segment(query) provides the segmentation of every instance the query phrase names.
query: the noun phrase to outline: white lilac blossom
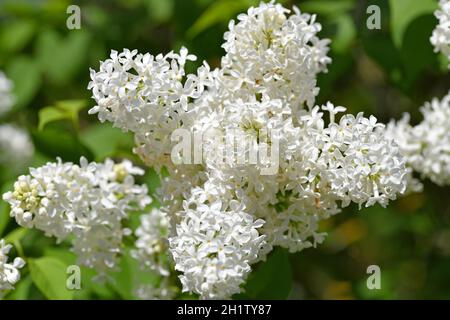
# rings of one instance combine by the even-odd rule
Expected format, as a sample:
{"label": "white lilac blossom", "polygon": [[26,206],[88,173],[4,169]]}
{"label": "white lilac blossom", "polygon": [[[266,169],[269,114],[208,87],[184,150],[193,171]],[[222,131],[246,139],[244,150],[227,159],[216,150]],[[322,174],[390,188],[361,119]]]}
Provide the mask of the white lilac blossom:
{"label": "white lilac blossom", "polygon": [[[346,109],[329,103],[321,107],[313,105],[318,91],[316,77],[331,61],[327,56],[329,41],[317,38],[321,27],[313,15],[302,13],[296,8],[292,12],[271,1],[250,9],[229,25],[224,44],[225,54],[218,69],[211,70],[205,62],[194,74],[185,75],[184,62],[196,59],[183,48],[180,53],[154,56],[125,49],[122,53],[112,52],[111,58],[101,63],[99,72],[91,70],[90,88],[97,105],[90,110],[102,121],[110,121],[116,126],[134,133],[136,144],[135,151],[147,165],[154,166],[163,179],[158,194],[162,208],[142,218],[134,255],[143,265],[162,270],[158,259],[162,235],[168,230],[169,250],[185,291],[194,293],[205,299],[228,298],[239,292],[253,264],[264,259],[274,246],[283,246],[293,253],[320,244],[326,235],[319,231],[319,223],[352,203],[367,207],[378,203],[384,207],[406,190],[409,171],[397,145],[385,136],[385,127],[372,116],[346,114],[337,118]],[[201,162],[175,164],[171,157],[175,143],[170,138],[175,129],[183,129],[192,134],[201,132]],[[254,150],[253,142],[270,150],[265,162],[252,162],[247,155]],[[253,141],[240,148],[229,148],[225,141],[236,132],[243,135],[234,138]],[[267,165],[273,166],[275,170],[262,174]],[[162,234],[158,227],[161,222],[165,226]],[[221,162],[224,153],[231,157]],[[187,145],[197,144],[195,139]]]}
{"label": "white lilac blossom", "polygon": [[91,81],[88,88],[92,90],[94,98],[98,105],[92,108],[88,113],[97,114],[101,122],[106,120],[125,131],[132,131],[135,135],[137,145],[136,150],[147,164],[160,167],[168,162],[170,158],[170,134],[183,123],[188,123],[188,113],[191,104],[190,100],[197,98],[201,95],[204,89],[204,83],[208,82],[209,68],[206,63],[198,69],[198,75],[186,75],[184,69],[186,61],[196,61],[196,56],[188,54],[187,49],[182,48],[179,54],[171,52],[166,55],[137,54],[137,50],[130,51],[126,49],[120,53],[113,50],[109,59],[101,63],[100,70],[97,72],[91,69]]}
{"label": "white lilac blossom", "polygon": [[[392,200],[405,191],[406,185],[405,176],[406,172],[405,163],[396,145],[384,137],[382,124],[376,122],[374,117],[366,118],[360,113],[355,117],[349,114],[342,116],[339,122],[334,122],[335,115],[346,109],[328,104],[321,109],[330,112],[331,121],[327,126],[318,106],[301,117],[299,125],[287,145],[283,154],[284,159],[280,163],[281,174],[278,178],[278,188],[267,209],[259,212],[265,212],[267,216],[258,215],[267,221],[262,231],[273,244],[288,248],[292,253],[322,243],[325,234],[318,232],[318,222],[337,213],[352,202],[368,207],[378,203],[384,207]],[[265,187],[265,194],[270,189]]]}
{"label": "white lilac blossom", "polygon": [[20,274],[19,270],[25,265],[25,261],[19,257],[15,258],[12,263],[8,262],[9,258],[8,255],[13,245],[5,244],[5,240],[1,239],[0,242],[0,299],[6,290],[14,290],[14,286],[20,279]]}
{"label": "white lilac blossom", "polygon": [[260,220],[254,220],[252,216],[243,211],[243,206],[237,202],[232,202],[228,205],[223,203],[219,200],[209,203],[205,192],[197,201],[185,201],[184,218],[177,226],[176,234],[170,238],[170,246],[177,270],[183,273],[180,277],[183,287],[183,291],[191,291],[199,294],[202,299],[216,299],[227,298],[236,293],[240,292],[240,287],[244,282],[251,269],[249,265],[257,259],[259,250],[264,243],[264,236],[259,235],[258,230],[264,222]]}
{"label": "white lilac blossom", "polygon": [[0,71],[0,116],[9,111],[13,105],[15,100],[12,94],[13,85],[11,81],[8,79],[4,73]]}
{"label": "white lilac blossom", "polygon": [[20,169],[30,161],[34,153],[34,146],[28,133],[23,129],[11,124],[2,124],[0,127],[0,165],[7,167],[14,170]]}
{"label": "white lilac blossom", "polygon": [[79,263],[95,269],[100,273],[115,267],[118,256],[121,251],[123,235],[129,234],[128,230],[123,228],[121,222],[127,219],[129,211],[143,208],[152,201],[147,195],[147,187],[135,184],[134,175],[142,175],[144,171],[132,165],[128,160],[116,164],[111,160],[107,160],[103,163],[88,163],[86,159],[82,158],[79,165],[71,163],[63,163],[59,158],[57,163],[50,163],[35,169],[30,169],[30,174],[20,176],[14,185],[14,190],[3,195],[3,199],[11,205],[11,215],[19,225],[28,228],[35,228],[42,231],[48,236],[54,236],[59,243],[74,234],[73,251],[77,254]]}
{"label": "white lilac blossom", "polygon": [[450,60],[450,0],[439,0],[439,10],[435,11],[435,16],[439,21],[438,25],[434,29],[430,40],[435,49],[435,52],[441,52]]}
{"label": "white lilac blossom", "polygon": [[227,51],[222,60],[222,86],[230,88],[235,96],[264,94],[273,99],[279,99],[288,103],[293,110],[294,115],[306,104],[311,108],[319,89],[316,85],[316,78],[318,73],[326,71],[327,66],[332,60],[327,56],[329,39],[318,39],[317,34],[321,29],[321,25],[316,22],[316,16],[301,12],[295,6],[291,15],[291,11],[272,1],[249,9],[247,13],[238,15],[236,23],[233,19],[229,24],[229,30],[224,34],[225,42],[222,47]]}
{"label": "white lilac blossom", "polygon": [[131,255],[136,259],[141,262],[143,269],[150,269],[165,277],[169,277],[171,265],[168,256],[168,240],[170,229],[170,222],[167,214],[158,209],[154,208],[149,214],[145,214],[140,216],[141,223],[135,232],[137,239],[135,243],[136,249],[131,252]]}
{"label": "white lilac blossom", "polygon": [[408,166],[420,174],[425,178],[428,178],[435,183],[442,186],[450,184],[450,93],[440,100],[435,98],[425,104],[421,109],[423,120],[418,125],[414,126],[409,123],[410,114],[405,114],[402,119],[397,122],[392,121],[388,124],[386,134],[398,144],[407,161]]}

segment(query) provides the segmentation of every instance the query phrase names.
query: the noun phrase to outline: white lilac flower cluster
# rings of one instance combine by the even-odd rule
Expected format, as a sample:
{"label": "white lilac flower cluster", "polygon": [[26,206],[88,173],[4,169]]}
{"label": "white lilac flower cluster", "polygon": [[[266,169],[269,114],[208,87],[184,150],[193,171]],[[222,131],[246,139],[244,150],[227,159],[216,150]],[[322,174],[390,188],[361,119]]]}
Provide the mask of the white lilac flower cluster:
{"label": "white lilac flower cluster", "polygon": [[[0,165],[8,168],[9,172],[15,172],[18,170],[23,168],[31,159],[34,153],[34,147],[30,137],[26,131],[12,124],[0,124]],[[15,100],[13,94],[12,95],[13,84],[1,70],[0,73],[0,117],[9,111],[13,105]]]}
{"label": "white lilac flower cluster", "polygon": [[134,176],[143,174],[142,170],[133,166],[128,160],[116,164],[111,160],[107,160],[103,163],[88,163],[86,159],[82,158],[79,165],[68,163],[63,163],[59,158],[57,163],[50,163],[35,169],[30,169],[30,175],[20,176],[14,185],[14,190],[3,195],[3,199],[11,205],[11,216],[15,218],[18,224],[27,228],[35,228],[42,231],[48,236],[53,236],[60,242],[73,236],[73,251],[77,254],[78,263],[95,269],[101,274],[110,269],[114,269],[122,244],[122,237],[131,231],[122,227],[122,221],[126,219],[128,212],[139,208],[143,208],[152,201],[147,195],[147,187],[135,184]]}
{"label": "white lilac flower cluster", "polygon": [[412,126],[409,122],[410,114],[405,114],[402,119],[397,122],[392,121],[387,125],[386,135],[396,141],[400,147],[402,154],[406,157],[407,163],[413,170],[421,174],[423,178],[428,178],[435,183],[441,186],[450,185],[450,92],[441,100],[435,98],[430,102],[425,103],[421,110],[424,119],[417,126]]}
{"label": "white lilac flower cluster", "polygon": [[[395,140],[406,159],[408,172],[407,178],[408,182],[408,191],[416,192],[421,190],[423,186],[418,179],[413,178],[413,171],[441,186],[450,185],[450,92],[441,99],[433,98],[431,102],[426,102],[421,111],[423,118],[422,122],[415,126],[410,124],[410,115],[406,113],[399,121],[392,120],[387,126],[385,133],[387,138]],[[436,52],[442,52],[450,61],[450,1],[446,0],[440,0],[439,7],[435,14],[439,21],[431,36],[430,40],[434,47]]]}
{"label": "white lilac flower cluster", "polygon": [[6,76],[1,70],[0,72],[0,116],[3,116],[2,115],[10,110],[14,103],[14,98],[12,94],[13,85],[11,81]]}
{"label": "white lilac flower cluster", "polygon": [[135,242],[135,249],[131,251],[131,256],[140,262],[143,270],[148,270],[160,277],[156,283],[148,284],[138,284],[137,288],[135,291],[136,297],[143,300],[164,300],[173,299],[179,291],[174,281],[174,267],[173,262],[169,255],[169,249],[170,221],[168,215],[164,212],[154,207],[148,214],[144,214],[140,216],[140,226],[136,229],[135,234],[138,238]]}
{"label": "white lilac flower cluster", "polygon": [[[92,70],[90,86],[97,104],[90,112],[124,130],[133,131],[136,141],[135,151],[147,165],[155,167],[161,173],[162,183],[159,193],[162,206],[152,222],[144,218],[138,234],[136,257],[147,259],[149,265],[162,270],[158,258],[162,245],[160,237],[168,233],[168,247],[185,291],[196,293],[203,299],[228,298],[239,292],[254,263],[264,259],[274,246],[281,246],[295,252],[322,242],[325,234],[318,232],[319,223],[351,203],[368,206],[378,203],[385,206],[406,190],[408,171],[397,145],[385,136],[384,126],[371,117],[347,115],[337,118],[337,114],[347,109],[330,104],[314,107],[314,101],[319,89],[316,85],[316,77],[331,61],[327,55],[329,40],[318,39],[317,34],[321,28],[313,15],[302,13],[296,7],[292,12],[271,1],[249,10],[230,23],[223,47],[225,52],[220,68],[213,70],[204,62],[195,74],[184,74],[185,61],[197,59],[184,48],[178,53],[154,56],[125,50],[121,53],[113,51],[110,58],[101,63],[99,72]],[[277,169],[271,174],[260,174],[267,163],[253,163],[246,158],[242,161],[218,162],[215,157],[223,146],[216,138],[233,130],[239,130],[274,151],[276,155],[268,162],[277,162]],[[174,145],[170,135],[179,128],[192,132],[211,132],[203,143],[202,163],[175,165],[170,159]],[[244,154],[252,150],[252,144],[243,147]],[[260,134],[264,129],[272,135]]]}
{"label": "white lilac flower cluster", "polygon": [[20,169],[30,161],[34,153],[34,146],[28,133],[24,130],[12,124],[2,124],[0,127],[0,165],[7,167],[10,169]]}
{"label": "white lilac flower cluster", "polygon": [[167,277],[170,275],[171,263],[168,258],[168,240],[170,228],[169,218],[167,214],[155,208],[153,208],[150,213],[141,215],[140,218],[140,226],[136,229],[135,233],[137,237],[135,244],[136,249],[131,253],[134,258],[141,262],[144,269],[149,269],[163,276]]}
{"label": "white lilac flower cluster", "polygon": [[14,259],[12,263],[8,263],[8,255],[13,245],[5,244],[5,240],[1,239],[0,242],[0,299],[5,292],[5,291],[14,289],[14,284],[20,280],[20,274],[19,270],[25,265],[25,261],[21,258],[18,257]]}
{"label": "white lilac flower cluster", "polygon": [[[253,216],[245,212],[242,204],[237,201],[233,201],[229,203],[223,203],[219,200],[211,203],[204,199],[205,203],[185,201],[185,216],[181,222],[176,228],[176,235],[170,239],[171,252],[176,263],[175,269],[183,273],[180,277],[183,287],[200,294],[203,298],[214,299],[227,298],[240,291],[240,287],[251,270],[250,264],[257,261],[260,248],[265,244],[264,236],[259,234],[258,229],[264,224],[263,220],[254,220]],[[194,190],[193,194],[198,191],[203,194],[202,190]]]}
{"label": "white lilac flower cluster", "polygon": [[153,284],[148,284],[140,285],[135,292],[136,297],[142,300],[170,300],[174,299],[179,289],[171,283],[169,278],[163,277],[159,283],[155,285]]}
{"label": "white lilac flower cluster", "polygon": [[450,60],[450,0],[439,0],[439,9],[435,13],[436,18],[440,21],[434,30],[430,40],[435,49],[435,52],[440,52],[446,56]]}

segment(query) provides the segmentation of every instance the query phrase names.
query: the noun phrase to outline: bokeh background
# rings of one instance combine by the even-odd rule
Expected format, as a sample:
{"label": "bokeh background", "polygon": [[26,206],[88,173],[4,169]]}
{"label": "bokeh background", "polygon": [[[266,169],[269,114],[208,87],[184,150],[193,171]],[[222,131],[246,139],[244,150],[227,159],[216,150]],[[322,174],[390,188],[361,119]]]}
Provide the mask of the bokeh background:
{"label": "bokeh background", "polygon": [[[133,159],[137,164],[141,163],[131,151],[133,142],[130,136],[105,124],[100,124],[95,116],[88,116],[87,111],[94,103],[87,88],[90,67],[98,69],[99,61],[107,58],[111,49],[129,48],[153,54],[164,53],[185,46],[200,59],[190,66],[193,70],[205,59],[213,67],[218,66],[223,52],[221,44],[229,20],[259,1],[245,0],[108,0],[71,1],[61,0],[0,0],[0,67],[14,83],[16,102],[12,111],[1,118],[0,123],[14,123],[28,130],[35,145],[35,154],[29,166],[38,166],[59,157],[66,161],[77,162],[82,155],[91,160],[101,161],[107,157]],[[347,208],[340,214],[324,223],[321,229],[330,233],[323,245],[297,254],[289,254],[282,250],[275,251],[266,263],[259,265],[249,279],[246,293],[239,297],[286,299],[450,299],[450,189],[438,187],[425,180],[424,192],[403,197],[384,209],[379,206],[360,210],[356,206]],[[349,112],[373,114],[382,122],[400,118],[403,112],[411,112],[413,124],[421,120],[419,109],[424,102],[445,95],[450,87],[450,79],[445,58],[434,53],[429,38],[437,22],[432,12],[437,8],[437,0],[306,0],[302,1],[278,1],[289,7],[296,4],[303,11],[316,14],[324,27],[320,35],[332,39],[330,55],[333,61],[328,72],[319,77],[320,94],[316,103],[330,101],[347,107]],[[123,257],[121,273],[111,275],[112,280],[105,284],[91,282],[92,272],[83,268],[82,290],[73,292],[58,289],[52,282],[65,282],[66,274],[60,267],[74,263],[75,257],[69,252],[65,243],[57,244],[39,232],[19,228],[9,217],[9,207],[0,199],[0,237],[16,245],[18,253],[42,262],[32,276],[26,269],[16,290],[5,297],[11,299],[78,298],[107,299],[133,299],[132,283],[152,280],[138,271],[128,256]],[[8,191],[17,175],[28,172],[27,166],[18,171],[4,165],[0,170],[0,191]],[[67,8],[71,3],[81,7],[81,30],[68,30],[66,26]],[[381,30],[370,30],[366,27],[367,7],[376,3],[381,9]],[[381,290],[367,290],[367,267],[373,264],[381,266]],[[141,181],[148,184],[152,193],[158,187],[158,179],[151,169]],[[60,106],[70,106],[70,115],[53,114]],[[41,261],[44,256],[59,262],[48,265]],[[130,225],[136,224],[137,219],[133,218]]]}

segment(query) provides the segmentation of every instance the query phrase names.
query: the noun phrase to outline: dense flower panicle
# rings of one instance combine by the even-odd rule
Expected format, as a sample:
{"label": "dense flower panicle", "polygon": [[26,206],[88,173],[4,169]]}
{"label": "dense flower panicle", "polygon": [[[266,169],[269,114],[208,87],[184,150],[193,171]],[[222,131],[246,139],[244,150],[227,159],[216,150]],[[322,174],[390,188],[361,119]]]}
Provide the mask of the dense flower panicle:
{"label": "dense flower panicle", "polygon": [[435,183],[442,186],[450,184],[450,93],[440,100],[435,98],[430,102],[428,102],[420,109],[424,120],[415,126],[409,125],[409,115],[405,114],[401,120],[397,122],[391,121],[387,127],[387,135],[396,141],[406,159],[409,166],[424,177],[428,178]]}
{"label": "dense flower panicle", "polygon": [[54,236],[59,241],[66,239],[71,233],[75,236],[73,249],[78,256],[79,263],[95,269],[102,272],[115,266],[118,254],[121,250],[122,236],[130,232],[122,227],[121,222],[126,219],[129,211],[144,207],[152,201],[147,195],[147,187],[136,185],[133,176],[143,174],[142,170],[132,166],[131,162],[125,161],[115,164],[112,160],[107,160],[103,163],[88,163],[86,159],[82,158],[79,165],[68,163],[63,163],[60,159],[55,163],[50,163],[35,169],[30,169],[30,175],[20,176],[14,186],[14,191],[3,194],[3,199],[11,205],[11,216],[15,218],[18,224],[27,228],[35,228],[42,231],[48,236]]}
{"label": "dense flower panicle", "polygon": [[[161,270],[159,255],[162,236],[159,224],[167,225],[170,252],[181,279],[183,290],[199,294],[201,298],[228,298],[239,291],[253,264],[264,259],[274,246],[281,246],[295,252],[321,244],[325,235],[318,230],[320,221],[340,212],[341,208],[353,202],[361,206],[386,205],[406,190],[408,180],[411,174],[396,144],[385,136],[385,127],[372,117],[345,115],[337,119],[337,115],[347,109],[330,104],[313,107],[318,90],[315,77],[332,61],[327,56],[329,40],[319,40],[317,35],[321,28],[313,16],[305,14],[294,8],[293,13],[271,1],[250,9],[229,25],[224,44],[225,54],[218,69],[210,70],[206,63],[193,75],[185,75],[184,62],[195,59],[183,48],[179,54],[171,53],[154,57],[127,50],[112,53],[111,58],[102,63],[99,72],[91,71],[90,88],[97,103],[91,112],[121,128],[134,132],[136,143],[135,153],[162,175],[162,166],[166,169],[158,192],[162,208],[142,217],[134,256],[149,266]],[[170,138],[175,129],[201,136],[201,162],[176,164],[172,162],[174,142]],[[257,150],[256,161],[249,156]],[[227,144],[231,140],[243,144]],[[196,144],[195,138],[187,146]]]}
{"label": "dense flower panicle", "polygon": [[34,146],[28,133],[24,130],[12,124],[2,124],[0,127],[0,165],[16,170],[20,169],[30,161],[34,153]]}
{"label": "dense flower panicle", "polygon": [[321,109],[330,112],[331,123],[327,126],[318,106],[301,117],[299,125],[284,154],[284,159],[280,164],[281,173],[278,178],[279,184],[275,196],[265,211],[267,216],[259,216],[267,221],[262,230],[273,244],[288,248],[292,253],[322,243],[325,234],[318,232],[318,222],[337,213],[351,202],[368,207],[378,203],[384,207],[399,194],[403,193],[406,187],[406,170],[404,160],[400,154],[397,146],[383,136],[383,125],[376,122],[375,117],[365,118],[361,113],[356,116],[344,115],[338,123],[334,122],[335,114],[346,110],[329,103]]}
{"label": "dense flower panicle", "polygon": [[[300,125],[306,129],[300,140],[307,135],[312,135],[305,141],[301,141],[299,148],[304,150],[299,161],[310,161],[315,163],[310,170],[317,182],[316,189],[324,187],[323,194],[333,194],[342,201],[342,207],[352,202],[367,206],[378,203],[384,207],[388,204],[389,200],[395,200],[398,193],[403,193],[406,187],[404,176],[406,172],[404,160],[395,144],[385,138],[382,130],[385,126],[377,121],[373,115],[366,119],[361,112],[356,117],[348,114],[343,116],[338,123],[332,122],[325,129],[317,106],[311,115],[304,116]],[[333,109],[332,104],[328,103],[322,110]]]}
{"label": "dense flower panicle", "polygon": [[191,291],[199,294],[202,299],[214,299],[227,298],[236,293],[240,292],[240,287],[244,282],[251,269],[249,265],[257,259],[260,247],[264,245],[264,236],[259,235],[258,230],[264,222],[260,220],[254,220],[252,216],[244,212],[244,208],[235,201],[227,205],[218,200],[211,203],[201,196],[201,200],[193,202],[185,201],[185,211],[183,220],[177,226],[176,234],[170,238],[171,251],[176,264],[175,269],[183,273],[180,277],[183,287],[183,291]]}
{"label": "dense flower panicle", "polygon": [[19,270],[25,265],[25,261],[18,257],[14,259],[12,263],[8,263],[8,255],[12,247],[13,246],[9,244],[5,244],[5,240],[1,239],[0,242],[0,298],[6,290],[10,290],[14,289],[14,284],[20,280],[20,274]]}
{"label": "dense flower panicle", "polygon": [[435,13],[436,18],[440,21],[434,30],[430,40],[435,49],[436,52],[440,52],[444,54],[450,60],[450,0],[439,0],[439,9]]}
{"label": "dense flower panicle", "polygon": [[0,72],[0,116],[9,111],[13,105],[15,100],[13,95],[12,94],[13,84],[6,76],[1,70]]}
{"label": "dense flower panicle", "polygon": [[170,223],[169,218],[166,213],[158,209],[154,209],[148,214],[141,215],[140,218],[141,223],[135,232],[137,239],[135,243],[136,249],[131,253],[134,258],[141,262],[143,269],[147,268],[158,273],[163,276],[168,277],[170,274],[170,270],[171,265],[168,259],[168,238],[170,234]]}
{"label": "dense flower panicle", "polygon": [[170,154],[170,134],[183,123],[188,122],[188,112],[191,108],[191,100],[199,97],[203,93],[205,84],[209,83],[210,79],[209,67],[206,63],[198,69],[197,74],[186,74],[184,69],[186,61],[195,61],[196,57],[188,53],[187,49],[182,48],[179,54],[171,52],[164,56],[160,54],[156,57],[149,54],[138,54],[136,50],[130,51],[126,49],[120,53],[113,50],[109,59],[101,63],[99,72],[91,69],[91,81],[88,87],[93,93],[93,97],[98,105],[89,110],[89,114],[98,114],[100,121],[109,121],[125,131],[132,131],[135,135],[137,146],[137,153],[141,155],[147,164],[160,167],[168,162]]}
{"label": "dense flower panicle", "polygon": [[223,47],[226,53],[222,60],[222,83],[224,87],[228,87],[238,96],[250,96],[260,94],[264,94],[273,99],[280,99],[289,104],[294,114],[306,104],[311,108],[319,89],[316,85],[317,74],[325,71],[331,60],[327,55],[329,39],[318,39],[317,34],[321,29],[321,25],[315,21],[316,16],[302,13],[295,6],[292,16],[289,10],[273,2],[267,3],[262,3],[257,7],[251,7],[246,14],[239,14],[237,22],[231,21],[229,25],[229,29],[225,34]]}

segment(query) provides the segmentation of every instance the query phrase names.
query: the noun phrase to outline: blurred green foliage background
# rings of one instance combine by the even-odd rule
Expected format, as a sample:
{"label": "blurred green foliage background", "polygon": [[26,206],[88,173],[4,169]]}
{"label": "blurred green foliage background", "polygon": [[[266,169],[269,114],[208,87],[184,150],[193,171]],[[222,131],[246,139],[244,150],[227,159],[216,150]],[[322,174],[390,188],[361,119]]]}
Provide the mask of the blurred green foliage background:
{"label": "blurred green foliage background", "polygon": [[[36,151],[31,166],[38,166],[59,156],[66,161],[78,161],[80,156],[99,161],[107,157],[119,158],[126,157],[141,163],[131,151],[133,142],[130,136],[97,121],[96,117],[87,115],[87,111],[94,103],[87,88],[90,67],[98,69],[99,61],[107,58],[111,49],[121,50],[127,48],[156,54],[185,46],[199,57],[197,65],[206,59],[212,67],[218,66],[223,52],[221,45],[228,21],[249,6],[258,4],[258,0],[104,0],[77,1],[55,0],[0,0],[0,67],[14,83],[16,100],[13,110],[0,119],[0,123],[15,123],[31,132]],[[275,251],[266,263],[259,265],[251,276],[244,298],[338,299],[399,299],[422,298],[450,299],[450,189],[437,187],[425,180],[424,192],[398,199],[386,209],[377,206],[359,211],[357,207],[349,207],[321,227],[330,234],[322,246],[291,255],[282,250]],[[303,12],[316,13],[323,26],[321,36],[332,39],[330,56],[333,60],[328,73],[319,77],[320,94],[316,103],[332,101],[337,105],[345,105],[352,114],[361,111],[374,115],[383,122],[399,118],[403,112],[411,112],[414,123],[421,120],[419,108],[425,101],[444,96],[450,88],[446,59],[434,53],[429,38],[436,23],[433,12],[437,7],[437,0],[285,0],[280,2],[289,7],[296,4]],[[104,286],[90,281],[91,271],[83,269],[83,291],[70,292],[54,285],[53,281],[65,282],[65,265],[74,263],[75,259],[64,243],[59,245],[39,232],[20,229],[9,217],[9,207],[0,199],[0,237],[16,245],[18,252],[35,259],[26,267],[35,271],[27,273],[7,299],[74,298],[133,298],[131,287],[134,282],[153,281],[152,277],[141,273],[127,255],[122,259],[122,272],[113,276],[114,280]],[[382,290],[367,290],[367,267],[373,264],[379,265],[382,273]],[[381,9],[382,28],[377,30],[366,29],[367,7],[376,3]],[[66,26],[67,8],[72,3],[81,7],[81,30],[68,30]],[[16,176],[27,171],[15,172],[6,167],[0,170],[1,191],[9,190]],[[158,184],[155,173],[150,170],[142,180],[154,191]]]}

